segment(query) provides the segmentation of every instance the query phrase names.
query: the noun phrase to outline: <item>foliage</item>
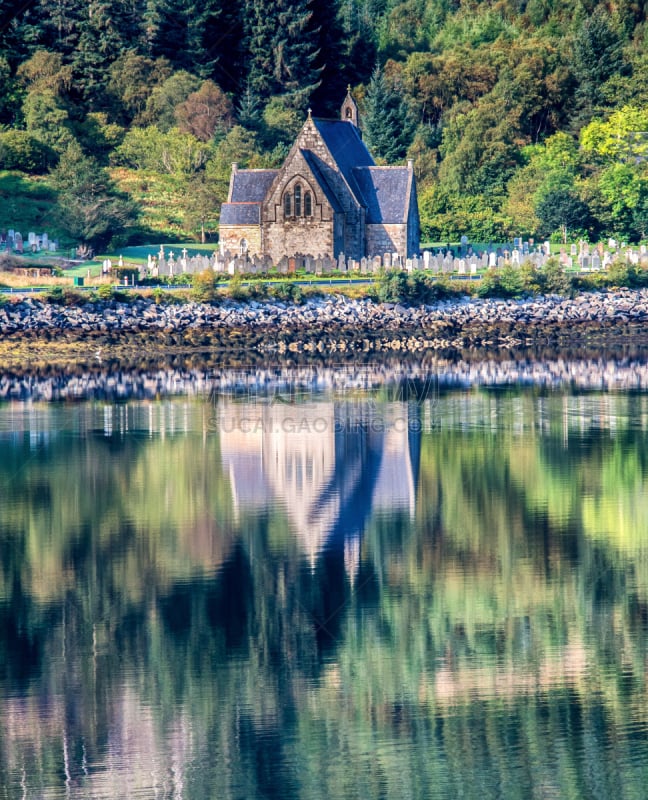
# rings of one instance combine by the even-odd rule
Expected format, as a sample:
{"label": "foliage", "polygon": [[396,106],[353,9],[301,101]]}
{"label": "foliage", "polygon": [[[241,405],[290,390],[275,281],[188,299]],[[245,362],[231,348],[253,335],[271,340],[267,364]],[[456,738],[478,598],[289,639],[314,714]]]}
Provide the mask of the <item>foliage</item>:
{"label": "foliage", "polygon": [[198,302],[211,302],[215,300],[217,296],[217,290],[218,278],[213,270],[209,269],[193,276],[191,295],[192,299]]}
{"label": "foliage", "polygon": [[0,169],[7,170],[17,170],[28,173],[42,174],[51,166],[54,160],[54,152],[40,140],[28,132],[19,130],[10,130],[5,132],[0,132]]}
{"label": "foliage", "polygon": [[434,303],[453,294],[447,285],[441,280],[434,280],[424,273],[418,272],[408,274],[401,270],[383,270],[379,273],[376,283],[377,298],[381,302],[415,304],[421,304]]}
{"label": "foliage", "polygon": [[118,192],[103,168],[92,158],[83,154],[79,145],[73,142],[62,155],[58,165],[51,173],[52,183],[58,192],[57,219],[62,228],[73,239],[96,246],[107,243],[111,238],[134,223],[136,219],[136,209],[130,200]]}

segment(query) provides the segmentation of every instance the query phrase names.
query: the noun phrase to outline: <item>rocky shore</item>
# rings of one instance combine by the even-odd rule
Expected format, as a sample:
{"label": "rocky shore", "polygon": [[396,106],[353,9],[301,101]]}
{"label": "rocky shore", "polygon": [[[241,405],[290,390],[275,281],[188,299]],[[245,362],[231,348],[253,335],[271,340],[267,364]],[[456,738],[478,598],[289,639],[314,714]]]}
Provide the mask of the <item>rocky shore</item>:
{"label": "rocky shore", "polygon": [[302,305],[276,302],[156,304],[152,298],[140,297],[130,302],[105,301],[76,305],[59,305],[31,297],[15,299],[0,306],[0,335],[4,345],[0,360],[18,347],[43,350],[43,346],[84,343],[99,348],[105,346],[156,351],[209,348],[232,352],[269,354],[298,353],[329,355],[347,352],[389,351],[419,352],[477,347],[487,349],[516,348],[605,337],[636,338],[648,333],[648,290],[620,290],[583,294],[571,299],[555,296],[519,300],[465,299],[414,307],[351,299],[339,294],[310,299]]}

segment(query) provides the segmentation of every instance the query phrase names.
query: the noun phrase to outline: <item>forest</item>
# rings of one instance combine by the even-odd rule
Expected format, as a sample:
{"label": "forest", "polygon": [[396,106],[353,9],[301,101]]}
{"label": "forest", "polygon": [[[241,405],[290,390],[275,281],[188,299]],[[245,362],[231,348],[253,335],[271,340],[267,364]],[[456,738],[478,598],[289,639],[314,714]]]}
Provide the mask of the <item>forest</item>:
{"label": "forest", "polygon": [[316,116],[336,116],[349,84],[359,104],[364,139],[379,163],[399,164],[413,158],[417,177],[423,242],[454,241],[466,234],[473,242],[503,242],[515,236],[639,241],[648,235],[648,24],[645,4],[636,0],[403,0],[73,0],[0,0],[0,230],[22,225],[105,248],[162,238],[217,239],[219,205],[226,197],[232,161],[243,167],[280,166],[310,107]]}

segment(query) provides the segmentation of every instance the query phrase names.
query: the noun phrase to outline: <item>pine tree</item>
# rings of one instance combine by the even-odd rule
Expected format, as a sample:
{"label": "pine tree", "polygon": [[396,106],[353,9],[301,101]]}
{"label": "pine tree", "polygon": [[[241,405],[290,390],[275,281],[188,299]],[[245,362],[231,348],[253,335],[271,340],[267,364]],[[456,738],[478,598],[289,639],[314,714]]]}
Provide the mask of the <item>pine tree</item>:
{"label": "pine tree", "polygon": [[376,67],[368,87],[365,102],[365,112],[363,118],[363,129],[367,145],[374,156],[389,163],[400,160],[405,156],[411,137],[412,129],[406,108],[400,96],[389,86],[381,69]]}
{"label": "pine tree", "polygon": [[321,69],[317,64],[318,53],[317,32],[310,28],[312,16],[311,0],[278,0],[271,5],[262,0],[246,0],[246,23],[247,37],[246,46],[251,62],[248,78],[249,91],[264,103],[272,96],[283,95],[289,106],[303,111],[307,106],[310,96],[319,85]]}

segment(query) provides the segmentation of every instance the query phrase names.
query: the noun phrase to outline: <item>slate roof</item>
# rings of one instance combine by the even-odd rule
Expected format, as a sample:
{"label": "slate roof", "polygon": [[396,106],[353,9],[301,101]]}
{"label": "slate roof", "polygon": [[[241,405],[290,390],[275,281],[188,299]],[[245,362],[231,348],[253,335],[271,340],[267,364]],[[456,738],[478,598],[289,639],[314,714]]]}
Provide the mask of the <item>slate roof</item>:
{"label": "slate roof", "polygon": [[358,128],[350,122],[335,120],[313,119],[315,126],[337,164],[340,171],[349,185],[359,202],[363,205],[363,199],[354,174],[354,168],[374,166],[375,163],[360,135]]}
{"label": "slate roof", "polygon": [[405,223],[409,204],[409,194],[410,172],[407,167],[378,167],[374,166],[357,168],[353,170],[354,175],[367,208],[367,224],[386,224]]}
{"label": "slate roof", "polygon": [[235,173],[232,190],[232,195],[229,201],[233,203],[240,202],[255,202],[259,203],[264,200],[269,189],[279,170],[258,170],[239,170]]}
{"label": "slate roof", "polygon": [[260,212],[261,204],[257,202],[253,203],[249,202],[239,202],[235,203],[225,203],[221,205],[220,225],[260,225]]}
{"label": "slate roof", "polygon": [[333,209],[337,212],[342,212],[343,209],[327,179],[321,167],[321,163],[318,157],[310,151],[304,150],[299,150],[310,169]]}

